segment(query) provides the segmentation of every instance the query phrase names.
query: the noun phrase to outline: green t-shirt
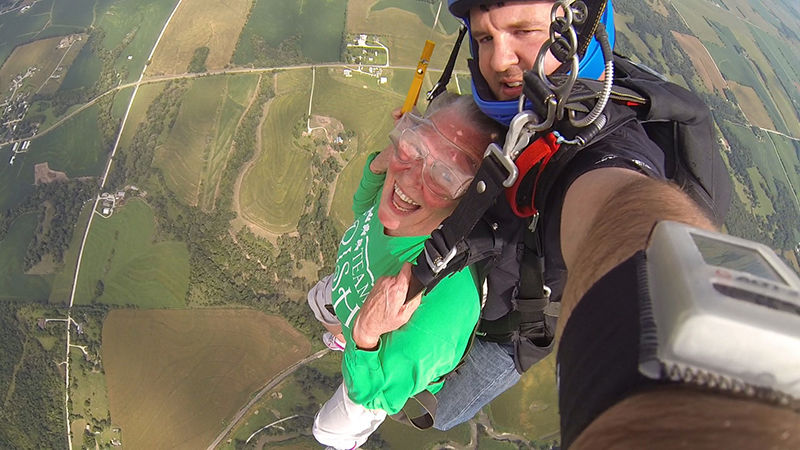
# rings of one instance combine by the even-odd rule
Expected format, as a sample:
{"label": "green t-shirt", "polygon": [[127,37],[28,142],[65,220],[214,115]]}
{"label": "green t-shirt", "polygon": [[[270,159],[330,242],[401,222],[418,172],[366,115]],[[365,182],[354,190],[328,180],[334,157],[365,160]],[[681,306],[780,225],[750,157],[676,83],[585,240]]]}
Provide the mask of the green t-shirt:
{"label": "green t-shirt", "polygon": [[351,400],[370,409],[381,409],[390,414],[398,412],[410,397],[426,388],[436,394],[443,383],[429,384],[452,370],[462,357],[480,312],[479,297],[474,274],[469,267],[444,279],[430,292],[425,295],[409,322],[399,329],[382,336],[377,351],[364,351],[356,348],[351,331],[356,315],[378,277],[398,274],[404,262],[415,260],[428,236],[404,237],[386,236],[377,215],[379,197],[363,190],[374,189],[382,183],[382,176],[373,174],[367,168],[355,199],[372,197],[373,206],[357,216],[353,224],[344,234],[340,244],[333,284],[332,300],[336,314],[341,322],[347,343],[342,364],[343,377]]}

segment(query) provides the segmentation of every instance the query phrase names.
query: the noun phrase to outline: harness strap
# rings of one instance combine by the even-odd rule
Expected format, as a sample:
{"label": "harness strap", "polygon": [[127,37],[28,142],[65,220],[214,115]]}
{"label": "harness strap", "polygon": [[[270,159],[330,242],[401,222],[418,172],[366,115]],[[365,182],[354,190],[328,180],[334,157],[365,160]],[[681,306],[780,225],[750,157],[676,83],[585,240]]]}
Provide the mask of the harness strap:
{"label": "harness strap", "polygon": [[463,39],[467,32],[467,28],[465,25],[461,25],[457,39],[451,52],[447,63],[439,79],[433,87],[426,93],[426,98],[429,102],[431,101],[440,94],[446,91],[450,80]]}
{"label": "harness strap", "polygon": [[411,299],[423,290],[430,290],[444,277],[470,264],[499,254],[502,246],[501,233],[496,224],[481,220],[485,213],[504,190],[503,182],[509,177],[509,171],[501,156],[488,151],[471,185],[452,214],[443,221],[439,228],[433,231],[430,239],[426,240],[424,250],[417,258],[416,263],[412,268],[413,276],[419,281],[419,285],[413,284],[409,289],[407,299]]}

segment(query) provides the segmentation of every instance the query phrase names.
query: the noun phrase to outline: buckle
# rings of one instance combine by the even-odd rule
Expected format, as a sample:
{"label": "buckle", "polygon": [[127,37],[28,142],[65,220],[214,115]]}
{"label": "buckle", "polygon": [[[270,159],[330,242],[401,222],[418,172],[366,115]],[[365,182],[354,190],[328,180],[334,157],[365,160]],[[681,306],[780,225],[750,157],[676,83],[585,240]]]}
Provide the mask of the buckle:
{"label": "buckle", "polygon": [[427,245],[424,250],[426,260],[434,275],[438,275],[441,271],[445,269],[452,259],[456,256],[457,252],[456,247],[451,248],[449,252],[443,257],[439,255],[432,259],[428,250]]}

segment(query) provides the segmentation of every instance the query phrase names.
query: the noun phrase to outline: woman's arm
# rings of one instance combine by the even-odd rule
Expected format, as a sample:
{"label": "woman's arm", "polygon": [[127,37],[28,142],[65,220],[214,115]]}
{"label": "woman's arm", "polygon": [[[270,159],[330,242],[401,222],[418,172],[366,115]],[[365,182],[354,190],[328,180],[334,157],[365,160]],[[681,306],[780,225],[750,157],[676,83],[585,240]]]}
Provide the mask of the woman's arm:
{"label": "woman's arm", "polygon": [[368,156],[363,170],[362,177],[357,190],[353,198],[353,212],[356,217],[362,214],[368,209],[375,205],[381,194],[387,168],[388,158],[386,151],[374,153]]}
{"label": "woman's arm", "polygon": [[[461,359],[480,312],[477,288],[470,269],[465,270],[445,279],[425,297],[407,324],[380,337],[374,350],[362,350],[353,345],[346,346],[343,363],[343,376],[351,400],[370,409],[381,409],[393,414],[399,411],[410,397],[424,389],[454,368]],[[360,315],[369,308],[368,302],[403,304],[405,293],[398,290],[373,289]],[[358,334],[358,318],[353,333]]]}

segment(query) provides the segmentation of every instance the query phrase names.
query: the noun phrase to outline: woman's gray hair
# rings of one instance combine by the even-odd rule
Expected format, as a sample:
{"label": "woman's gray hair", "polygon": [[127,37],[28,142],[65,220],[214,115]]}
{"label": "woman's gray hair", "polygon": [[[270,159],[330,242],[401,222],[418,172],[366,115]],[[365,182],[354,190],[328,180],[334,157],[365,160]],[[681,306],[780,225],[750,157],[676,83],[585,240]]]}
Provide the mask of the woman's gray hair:
{"label": "woman's gray hair", "polygon": [[423,117],[428,118],[439,111],[446,110],[452,110],[456,112],[469,124],[477,131],[487,136],[490,141],[497,142],[505,132],[505,128],[495,121],[484,114],[475,103],[471,95],[460,95],[449,91],[445,91],[437,96],[431,101],[426,110]]}

